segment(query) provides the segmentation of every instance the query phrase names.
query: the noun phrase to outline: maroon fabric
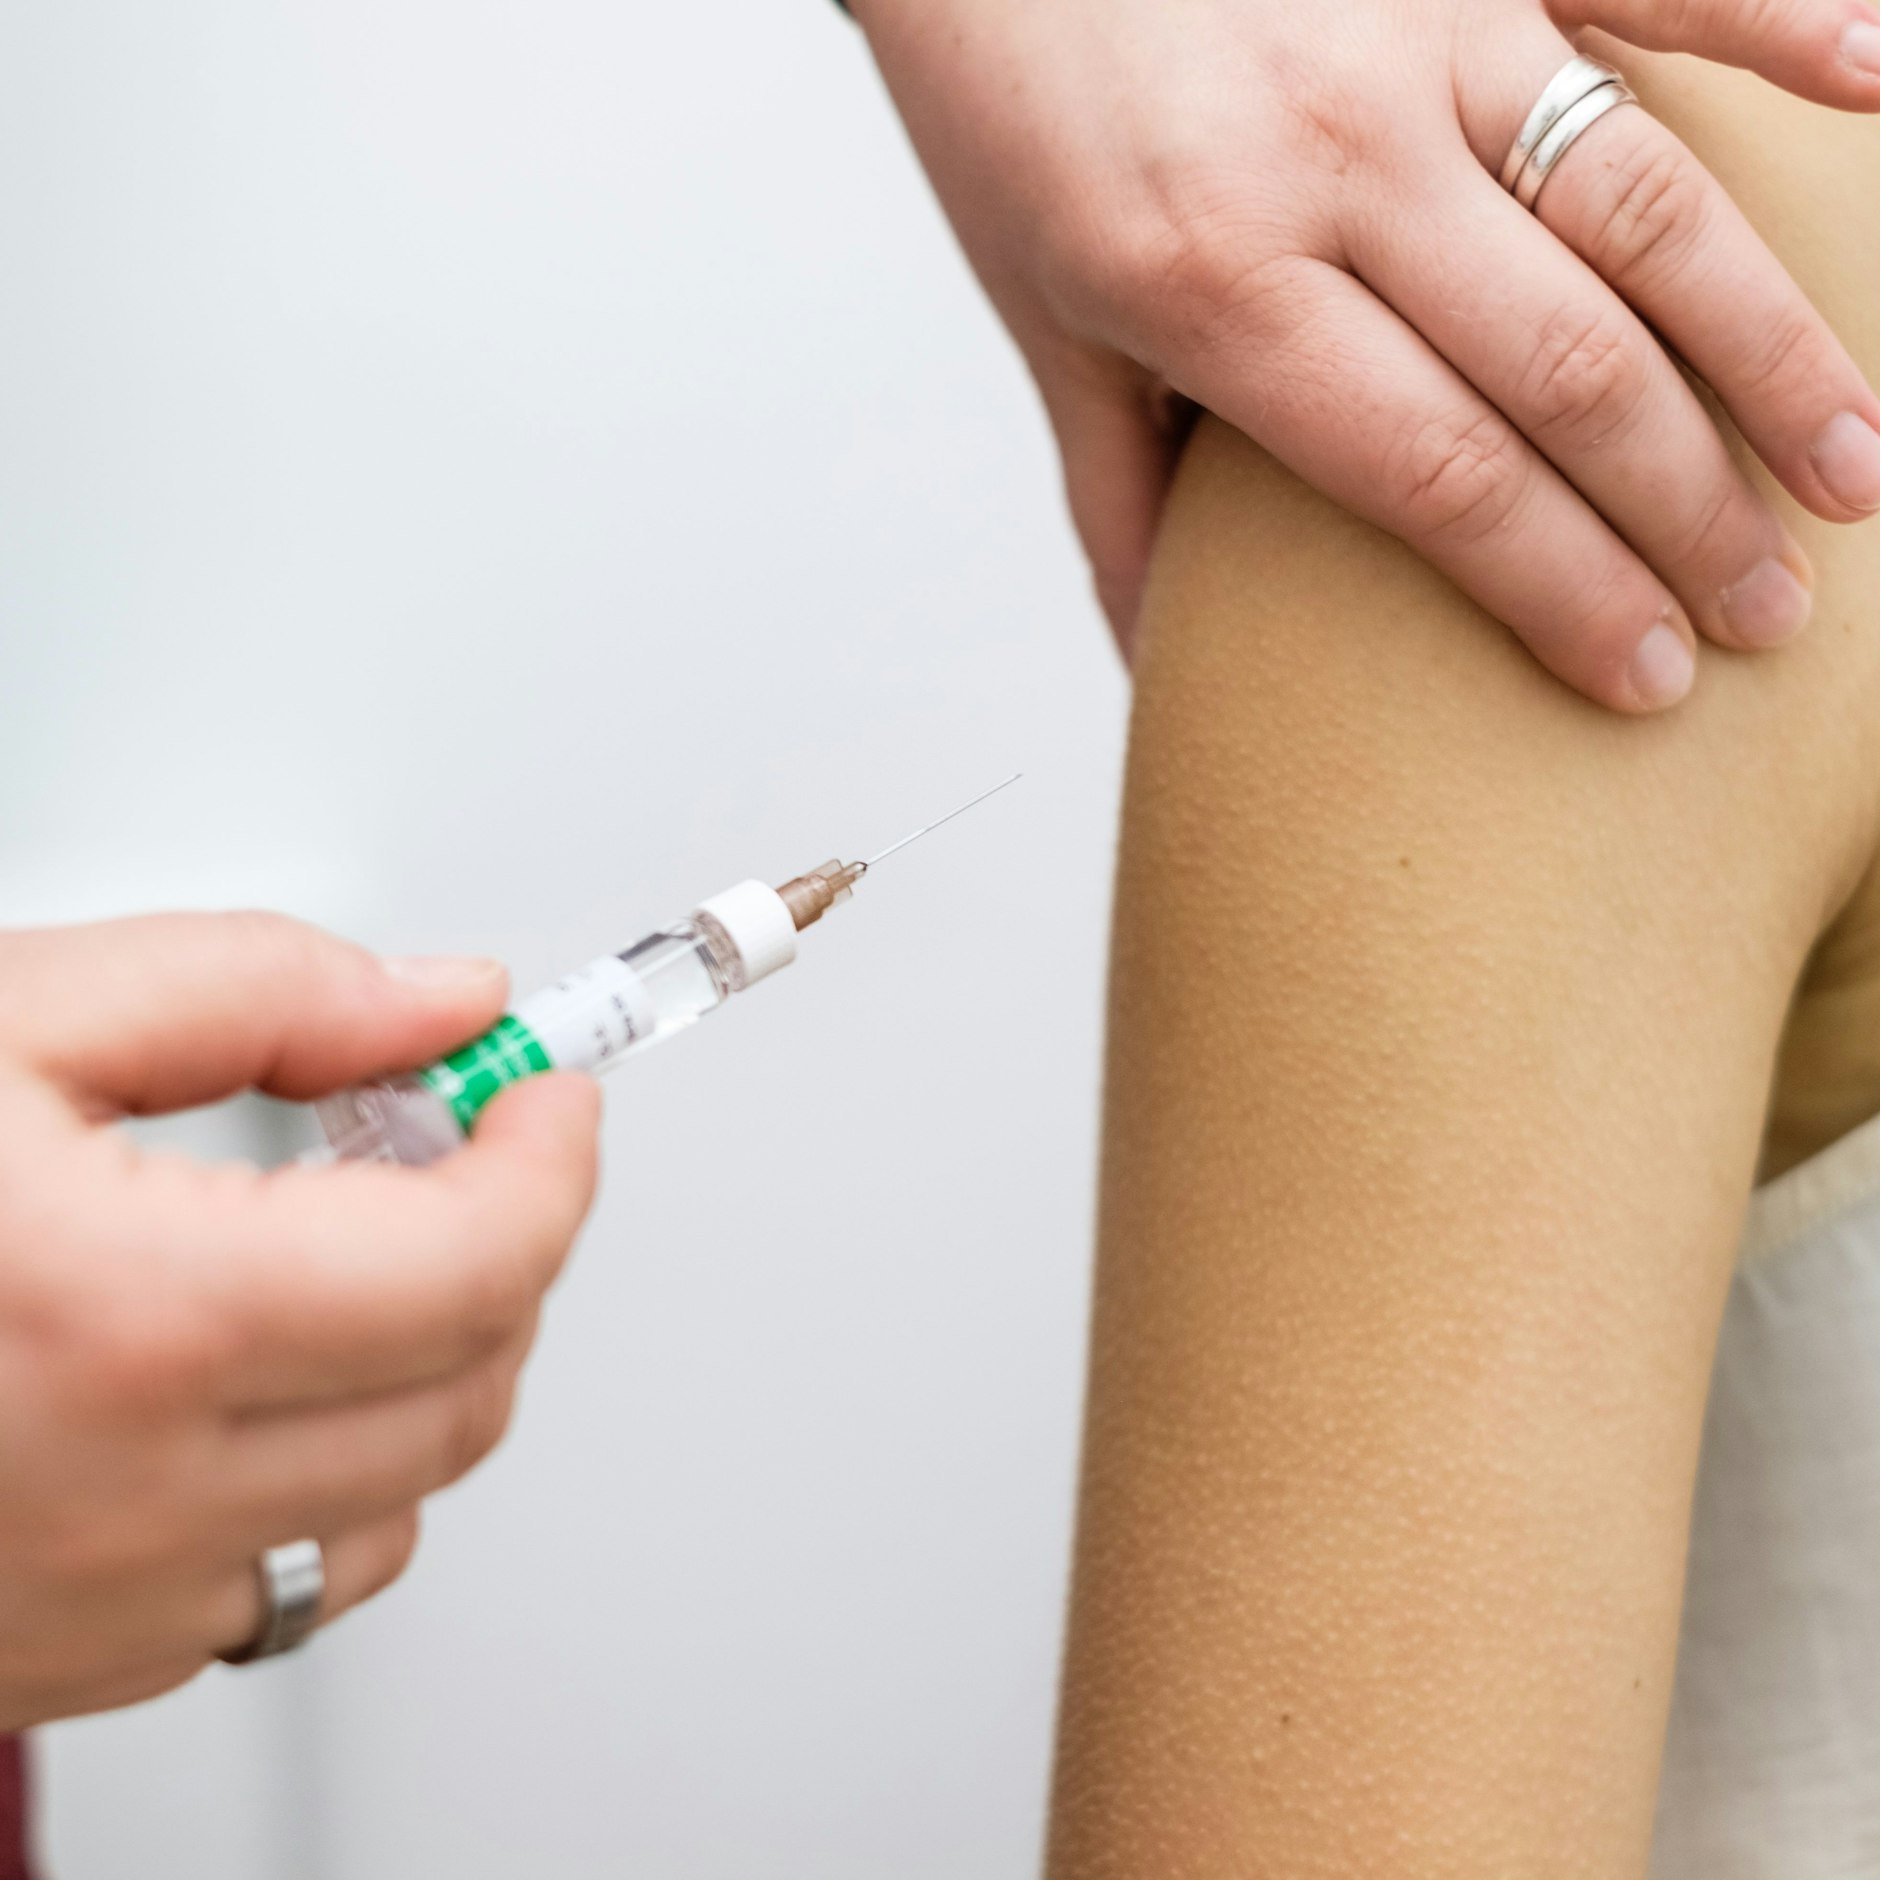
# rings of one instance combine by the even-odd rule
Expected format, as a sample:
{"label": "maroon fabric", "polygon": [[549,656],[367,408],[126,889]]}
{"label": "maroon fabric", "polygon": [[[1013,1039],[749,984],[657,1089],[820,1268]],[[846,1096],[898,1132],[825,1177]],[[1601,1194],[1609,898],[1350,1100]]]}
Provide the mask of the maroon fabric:
{"label": "maroon fabric", "polygon": [[28,1791],[23,1742],[17,1736],[0,1737],[0,1880],[32,1880],[26,1826]]}

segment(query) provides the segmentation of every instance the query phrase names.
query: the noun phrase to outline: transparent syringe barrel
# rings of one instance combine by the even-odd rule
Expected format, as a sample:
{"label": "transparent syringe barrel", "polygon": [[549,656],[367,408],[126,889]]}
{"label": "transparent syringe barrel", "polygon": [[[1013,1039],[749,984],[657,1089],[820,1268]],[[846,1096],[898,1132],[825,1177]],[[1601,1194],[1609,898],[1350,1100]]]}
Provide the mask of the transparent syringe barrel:
{"label": "transparent syringe barrel", "polygon": [[742,980],[736,948],[708,916],[688,921],[644,939],[621,954],[605,956],[524,999],[486,1034],[423,1071],[363,1085],[321,1101],[315,1108],[332,1153],[337,1157],[425,1165],[461,1147],[481,1109],[502,1089],[527,1076],[555,1068],[598,1072],[684,1029],[721,1004]]}

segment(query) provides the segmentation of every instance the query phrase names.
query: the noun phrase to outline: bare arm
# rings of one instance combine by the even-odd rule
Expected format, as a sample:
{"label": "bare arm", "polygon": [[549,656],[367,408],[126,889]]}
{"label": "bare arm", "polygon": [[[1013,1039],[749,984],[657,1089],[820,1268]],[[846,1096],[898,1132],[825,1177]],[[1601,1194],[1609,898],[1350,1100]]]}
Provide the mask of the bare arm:
{"label": "bare arm", "polygon": [[[1129,781],[1117,922],[1102,1238],[1083,1500],[1050,1860],[1053,1876],[1618,1876],[1643,1872],[1670,1683],[1689,1500],[1712,1344],[1789,1001],[1815,940],[1862,876],[1874,841],[1880,695],[1880,541],[1869,528],[1837,538],[1787,510],[1821,569],[1820,629],[1770,661],[1711,654],[1693,703],[1646,725],[1606,719],[1560,689],[1400,546],[1340,512],[1221,428],[1204,429],[1182,474],[1150,595]],[[1880,208],[1845,182],[1880,158],[1865,127],[1815,126],[1753,84],[1666,64],[1653,102],[1726,178],[1863,360],[1880,364]]]}

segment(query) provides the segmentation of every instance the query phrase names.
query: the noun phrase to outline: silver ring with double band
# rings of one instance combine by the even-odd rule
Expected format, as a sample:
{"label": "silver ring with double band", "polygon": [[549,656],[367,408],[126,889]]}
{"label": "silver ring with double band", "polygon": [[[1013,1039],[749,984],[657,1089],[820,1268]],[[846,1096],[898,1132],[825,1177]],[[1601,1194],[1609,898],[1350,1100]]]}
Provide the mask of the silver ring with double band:
{"label": "silver ring with double band", "polygon": [[1608,64],[1578,54],[1564,65],[1543,91],[1513,143],[1502,166],[1500,181],[1524,208],[1534,210],[1544,184],[1579,137],[1609,111],[1637,101],[1621,73]]}
{"label": "silver ring with double band", "polygon": [[317,1627],[325,1592],[325,1560],[318,1540],[306,1540],[269,1548],[258,1560],[256,1570],[262,1598],[263,1621],[255,1636],[244,1646],[216,1654],[224,1663],[241,1666],[295,1650]]}

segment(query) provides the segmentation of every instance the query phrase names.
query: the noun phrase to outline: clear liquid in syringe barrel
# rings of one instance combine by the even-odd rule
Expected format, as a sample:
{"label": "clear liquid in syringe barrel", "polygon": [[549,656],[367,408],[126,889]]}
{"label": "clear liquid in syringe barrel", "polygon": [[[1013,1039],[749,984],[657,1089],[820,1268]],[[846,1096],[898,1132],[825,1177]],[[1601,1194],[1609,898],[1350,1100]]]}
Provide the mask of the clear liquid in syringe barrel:
{"label": "clear liquid in syringe barrel", "polygon": [[670,930],[646,938],[618,957],[638,981],[641,1003],[635,1034],[625,1050],[630,1054],[675,1034],[724,1002],[730,991],[729,978],[716,956],[711,937],[696,922],[685,922]]}

